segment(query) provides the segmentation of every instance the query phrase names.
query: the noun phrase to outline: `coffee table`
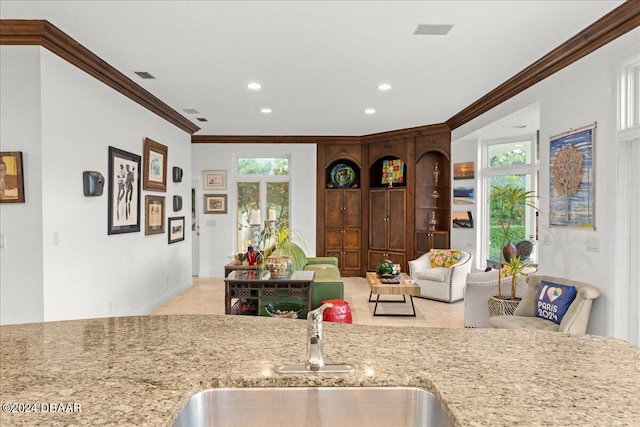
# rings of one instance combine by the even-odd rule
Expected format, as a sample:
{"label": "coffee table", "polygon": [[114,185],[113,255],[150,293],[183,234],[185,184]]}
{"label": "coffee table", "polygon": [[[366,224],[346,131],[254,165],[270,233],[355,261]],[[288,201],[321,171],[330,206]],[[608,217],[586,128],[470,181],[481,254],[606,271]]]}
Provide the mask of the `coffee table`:
{"label": "coffee table", "polygon": [[[416,317],[415,307],[413,301],[413,295],[420,295],[420,287],[410,281],[410,277],[405,273],[400,273],[400,283],[396,284],[390,284],[382,283],[375,272],[367,272],[366,278],[370,288],[369,302],[375,302],[373,316],[401,316]],[[411,303],[412,313],[403,313],[377,314],[378,302],[391,303],[406,303],[406,296],[408,295]],[[380,295],[403,295],[403,301],[395,300],[380,300]],[[377,294],[377,298],[374,300],[371,299],[373,293]]]}

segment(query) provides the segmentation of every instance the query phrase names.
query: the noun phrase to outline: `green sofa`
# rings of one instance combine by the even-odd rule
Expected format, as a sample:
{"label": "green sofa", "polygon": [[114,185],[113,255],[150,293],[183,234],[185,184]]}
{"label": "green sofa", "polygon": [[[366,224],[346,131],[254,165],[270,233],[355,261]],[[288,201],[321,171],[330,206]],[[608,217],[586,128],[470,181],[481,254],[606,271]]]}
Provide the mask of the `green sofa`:
{"label": "green sofa", "polygon": [[[321,301],[329,299],[344,299],[344,286],[338,266],[338,259],[335,257],[307,257],[303,250],[296,244],[292,242],[288,242],[281,246],[281,251],[291,256],[293,260],[293,271],[315,271],[311,300],[313,310],[321,305]],[[275,301],[261,298],[260,302],[259,312],[261,315],[266,314],[264,307],[267,304]],[[307,308],[301,313],[301,317],[306,318]]]}

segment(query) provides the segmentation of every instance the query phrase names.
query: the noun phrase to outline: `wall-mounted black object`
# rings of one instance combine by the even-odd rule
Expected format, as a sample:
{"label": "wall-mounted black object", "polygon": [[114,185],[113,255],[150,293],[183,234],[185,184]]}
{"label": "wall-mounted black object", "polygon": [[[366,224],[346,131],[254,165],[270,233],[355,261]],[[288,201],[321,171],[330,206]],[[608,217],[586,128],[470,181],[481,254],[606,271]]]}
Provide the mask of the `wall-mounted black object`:
{"label": "wall-mounted black object", "polygon": [[178,195],[174,195],[173,198],[173,211],[176,212],[181,210],[182,208],[182,197]]}
{"label": "wall-mounted black object", "polygon": [[83,171],[83,184],[84,196],[90,197],[97,196],[101,196],[103,193],[103,189],[105,181],[104,177],[100,172],[94,171]]}
{"label": "wall-mounted black object", "polygon": [[173,182],[181,182],[182,180],[183,172],[182,168],[173,166]]}

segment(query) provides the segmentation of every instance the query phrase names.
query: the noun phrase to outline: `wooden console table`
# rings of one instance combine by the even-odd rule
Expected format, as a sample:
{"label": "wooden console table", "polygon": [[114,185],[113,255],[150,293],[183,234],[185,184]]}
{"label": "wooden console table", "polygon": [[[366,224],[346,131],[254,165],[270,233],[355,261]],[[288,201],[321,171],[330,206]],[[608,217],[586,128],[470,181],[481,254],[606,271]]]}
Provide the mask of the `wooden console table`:
{"label": "wooden console table", "polygon": [[295,271],[287,279],[271,279],[268,271],[245,271],[237,270],[232,272],[224,279],[225,285],[225,314],[232,314],[232,300],[237,299],[254,302],[258,308],[260,299],[284,299],[297,298],[307,303],[307,310],[311,310],[311,289],[313,281],[316,272],[310,271]]}
{"label": "wooden console table", "polygon": [[224,266],[224,277],[228,276],[230,272],[239,270],[242,271],[254,271],[258,269],[258,265],[257,264],[251,265],[238,263],[234,262],[230,262]]}

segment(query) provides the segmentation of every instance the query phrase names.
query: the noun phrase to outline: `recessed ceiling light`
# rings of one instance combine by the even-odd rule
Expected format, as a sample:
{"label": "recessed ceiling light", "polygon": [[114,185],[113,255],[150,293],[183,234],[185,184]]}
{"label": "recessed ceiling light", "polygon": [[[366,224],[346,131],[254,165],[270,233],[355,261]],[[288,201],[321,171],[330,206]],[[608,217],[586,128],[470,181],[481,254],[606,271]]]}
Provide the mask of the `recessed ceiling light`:
{"label": "recessed ceiling light", "polygon": [[268,114],[272,112],[272,109],[268,108],[262,108],[260,111],[265,114]]}
{"label": "recessed ceiling light", "polygon": [[520,124],[518,125],[514,125],[513,128],[520,129],[528,127],[526,126],[528,125]]}
{"label": "recessed ceiling light", "polygon": [[369,108],[364,110],[365,114],[375,114],[376,110],[372,108]]}
{"label": "recessed ceiling light", "polygon": [[378,89],[382,91],[386,91],[391,89],[391,85],[387,83],[383,83],[379,85],[378,84]]}
{"label": "recessed ceiling light", "polygon": [[256,82],[252,82],[248,84],[247,87],[252,90],[259,90],[261,87],[262,86],[258,83]]}

